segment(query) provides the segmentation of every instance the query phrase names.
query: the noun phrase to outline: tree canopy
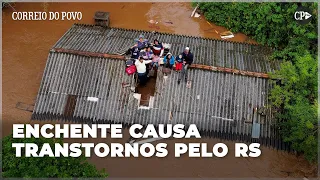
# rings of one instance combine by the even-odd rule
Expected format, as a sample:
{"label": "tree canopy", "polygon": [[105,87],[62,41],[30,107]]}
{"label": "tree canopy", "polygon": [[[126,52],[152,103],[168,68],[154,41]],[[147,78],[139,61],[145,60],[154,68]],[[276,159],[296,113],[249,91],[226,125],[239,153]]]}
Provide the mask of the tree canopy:
{"label": "tree canopy", "polygon": [[[275,82],[269,96],[274,111],[284,140],[292,143],[292,148],[299,152],[304,153],[306,159],[312,162],[317,161],[317,151],[318,147],[317,136],[318,125],[317,124],[317,110],[318,106],[317,101],[317,73],[317,61],[317,52],[318,48],[317,41],[318,36],[317,31],[317,3],[269,2],[258,3],[254,2],[246,3],[232,2],[228,3],[209,2],[199,3],[199,9],[203,12],[206,19],[213,22],[218,25],[223,26],[234,32],[242,32],[256,40],[260,44],[269,46],[275,49],[269,60],[276,59],[281,61],[281,68],[270,76],[281,78],[280,84]],[[295,11],[301,5],[307,7],[312,11],[313,18],[311,22],[305,25],[301,25],[296,22],[293,16]]]}
{"label": "tree canopy", "polygon": [[108,177],[104,170],[98,171],[95,166],[87,162],[86,158],[82,156],[78,158],[66,157],[61,157],[55,158],[46,156],[41,158],[35,157],[15,157],[15,148],[12,147],[12,143],[33,143],[37,144],[40,149],[44,143],[49,143],[53,151],[54,149],[54,143],[62,143],[62,139],[30,138],[20,139],[12,138],[12,134],[2,139],[2,147],[3,149],[1,153],[2,157],[2,176],[5,178],[69,178],[76,177],[89,178]]}

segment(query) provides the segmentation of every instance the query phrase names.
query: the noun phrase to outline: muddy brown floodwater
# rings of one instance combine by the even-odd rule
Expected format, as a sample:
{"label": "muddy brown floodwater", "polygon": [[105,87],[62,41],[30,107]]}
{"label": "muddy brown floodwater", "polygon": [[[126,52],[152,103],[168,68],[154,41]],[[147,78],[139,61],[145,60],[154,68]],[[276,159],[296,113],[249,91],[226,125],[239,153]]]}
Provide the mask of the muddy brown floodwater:
{"label": "muddy brown floodwater", "polygon": [[[220,38],[216,32],[223,32],[227,29],[206,22],[203,17],[199,18],[189,18],[193,9],[189,3],[158,3],[15,3],[14,8],[18,11],[78,11],[83,13],[82,21],[13,21],[11,17],[12,9],[8,8],[3,9],[3,27],[2,31],[3,35],[2,66],[3,112],[2,116],[3,122],[2,135],[8,135],[12,130],[12,123],[30,123],[31,112],[17,109],[16,105],[19,101],[28,104],[33,104],[35,100],[45,65],[49,50],[73,23],[87,23],[92,24],[95,11],[109,11],[111,26],[116,27],[147,30],[156,30],[160,32],[166,32],[214,38]],[[284,152],[262,147],[262,155],[258,158],[233,158],[232,152],[226,158],[174,158],[171,153],[167,158],[104,158],[93,157],[89,160],[100,168],[105,168],[111,177],[235,177],[315,177],[316,167],[308,164],[303,158]],[[229,41],[247,42],[256,43],[242,34],[238,33]],[[182,142],[199,141],[208,143],[209,147],[220,141],[216,139],[202,139],[200,140],[182,140]],[[173,140],[165,140],[169,145],[169,152],[172,152]],[[235,142],[224,141],[230,148],[230,153]],[[94,142],[111,142],[110,139],[104,140],[95,139]],[[155,24],[149,23],[150,19],[159,23]],[[76,140],[69,139],[65,141],[71,142]],[[123,138],[122,142],[127,141]]]}

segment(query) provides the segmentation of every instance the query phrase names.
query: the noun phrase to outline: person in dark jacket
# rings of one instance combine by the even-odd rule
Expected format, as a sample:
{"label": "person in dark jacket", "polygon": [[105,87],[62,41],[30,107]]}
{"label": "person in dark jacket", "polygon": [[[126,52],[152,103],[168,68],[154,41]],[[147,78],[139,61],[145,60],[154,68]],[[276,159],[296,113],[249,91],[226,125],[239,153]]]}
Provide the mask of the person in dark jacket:
{"label": "person in dark jacket", "polygon": [[190,51],[189,47],[186,47],[183,53],[182,52],[183,66],[182,71],[180,73],[178,81],[178,84],[180,84],[181,80],[184,76],[185,79],[185,82],[187,82],[187,77],[188,79],[187,72],[188,68],[193,62],[193,55]]}
{"label": "person in dark jacket", "polygon": [[138,59],[139,57],[140,51],[138,47],[136,46],[135,46],[130,49],[131,53],[131,58],[134,59]]}
{"label": "person in dark jacket", "polygon": [[153,52],[156,56],[157,55],[161,57],[162,56],[164,52],[164,48],[162,44],[163,43],[160,43],[156,38],[154,41],[153,48]]}

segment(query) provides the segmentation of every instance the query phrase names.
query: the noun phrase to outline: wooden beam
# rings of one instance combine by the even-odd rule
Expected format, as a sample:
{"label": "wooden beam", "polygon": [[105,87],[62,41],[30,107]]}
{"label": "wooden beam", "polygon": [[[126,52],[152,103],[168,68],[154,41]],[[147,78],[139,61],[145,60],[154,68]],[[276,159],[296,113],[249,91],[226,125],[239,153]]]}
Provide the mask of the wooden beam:
{"label": "wooden beam", "polygon": [[53,48],[55,49],[51,49],[55,52],[68,53],[78,55],[88,56],[93,57],[97,57],[110,58],[115,59],[126,60],[125,56],[117,55],[113,54],[99,53],[83,51],[73,50],[58,48]]}
{"label": "wooden beam", "polygon": [[264,78],[270,78],[268,74],[264,73],[256,72],[246,71],[235,69],[223,67],[209,66],[207,65],[193,64],[189,67],[199,69],[208,70],[220,72],[230,73],[240,75],[255,77]]}
{"label": "wooden beam", "polygon": [[[246,71],[235,69],[223,67],[211,66],[199,64],[193,64],[189,67],[192,68],[220,72],[230,73],[240,75],[255,77],[264,78],[270,78],[268,74],[264,73],[256,72]],[[51,50],[55,52],[68,53],[78,55],[88,56],[92,57],[96,57],[109,58],[113,59],[126,60],[126,57],[121,55],[110,54],[102,53],[89,52],[85,51],[72,50],[59,48],[55,48]]]}

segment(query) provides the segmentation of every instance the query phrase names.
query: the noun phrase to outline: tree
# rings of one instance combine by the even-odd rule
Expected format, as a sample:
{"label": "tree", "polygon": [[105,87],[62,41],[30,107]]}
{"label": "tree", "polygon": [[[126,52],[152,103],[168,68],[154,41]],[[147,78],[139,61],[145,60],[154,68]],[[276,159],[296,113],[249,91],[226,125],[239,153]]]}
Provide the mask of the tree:
{"label": "tree", "polygon": [[317,61],[310,54],[306,53],[304,56],[296,56],[295,65],[290,61],[283,62],[280,70],[276,72],[273,76],[277,76],[282,78],[281,84],[274,83],[274,86],[269,97],[272,103],[274,109],[278,112],[277,117],[280,123],[281,133],[285,141],[291,142],[293,149],[299,152],[303,152],[307,160],[312,161],[316,161],[317,155],[317,106],[318,108],[317,99]]}
{"label": "tree", "polygon": [[[276,119],[279,123],[283,139],[292,144],[292,148],[298,152],[302,152],[309,161],[316,161],[318,148],[317,133],[318,128],[317,123],[317,73],[317,52],[318,48],[317,41],[318,36],[317,31],[317,7],[317,3],[287,3],[283,2],[241,3],[236,2],[230,3],[199,3],[199,9],[203,12],[206,19],[219,25],[224,26],[234,32],[242,32],[256,40],[260,44],[269,46],[275,49],[269,60],[277,59],[282,62],[281,69],[275,72],[272,76],[281,78],[280,83],[275,83],[269,97],[273,109],[276,115]],[[313,14],[313,18],[311,22],[303,26],[298,24],[293,17],[293,15],[299,5],[310,8]]]}
{"label": "tree", "polygon": [[44,143],[49,143],[53,151],[54,149],[54,143],[62,143],[61,139],[32,138],[20,139],[12,138],[12,135],[4,137],[2,141],[2,145],[3,149],[1,153],[3,159],[2,166],[2,172],[3,177],[8,178],[64,178],[81,177],[85,178],[96,177],[108,177],[104,170],[98,171],[94,165],[88,163],[83,155],[79,158],[65,157],[54,158],[52,157],[44,157],[40,158],[36,157],[15,157],[15,148],[12,148],[12,143],[33,143],[37,144],[40,149]]}

